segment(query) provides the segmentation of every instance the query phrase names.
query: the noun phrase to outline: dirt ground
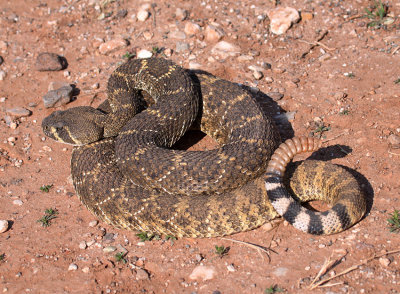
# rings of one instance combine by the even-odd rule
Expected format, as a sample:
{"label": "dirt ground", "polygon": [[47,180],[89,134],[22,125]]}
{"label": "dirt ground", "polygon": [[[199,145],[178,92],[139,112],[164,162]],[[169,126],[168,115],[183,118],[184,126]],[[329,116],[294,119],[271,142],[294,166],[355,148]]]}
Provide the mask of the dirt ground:
{"label": "dirt ground", "polygon": [[[366,8],[374,11],[374,2],[365,0],[347,1],[237,1],[225,0],[142,2],[138,1],[54,0],[1,0],[0,13],[0,77],[0,220],[9,220],[10,228],[0,235],[0,290],[4,293],[216,293],[306,293],[400,293],[400,254],[387,252],[399,249],[400,234],[390,232],[387,220],[396,208],[400,210],[400,48],[400,2],[387,0],[387,17],[369,26],[371,19],[363,18]],[[221,238],[141,241],[136,233],[117,229],[100,222],[78,201],[71,182],[69,161],[72,147],[46,139],[41,129],[41,120],[56,109],[45,109],[42,99],[52,81],[75,84],[79,92],[74,101],[57,109],[65,109],[81,105],[97,105],[107,97],[105,91],[109,74],[130,54],[136,54],[143,49],[169,58],[185,67],[200,68],[229,80],[252,87],[260,102],[271,92],[285,95],[277,103],[283,111],[273,113],[284,138],[296,135],[320,134],[332,147],[322,155],[354,170],[370,202],[369,212],[362,221],[350,229],[337,235],[317,237],[302,233],[281,221],[271,229],[268,225],[228,237],[268,248],[269,256],[255,247]],[[302,19],[282,35],[275,35],[269,31],[270,19],[265,15],[276,6],[294,8],[302,13]],[[68,68],[58,71],[36,71],[35,58],[42,52],[52,52],[66,57]],[[330,256],[335,262],[323,278],[331,277],[357,264],[364,263],[345,274],[312,291],[307,288]],[[192,271],[201,265],[213,273],[210,279],[190,279]],[[129,41],[109,52],[100,49],[103,42],[122,39]],[[46,228],[38,222],[49,208],[59,211]],[[236,52],[219,52],[213,47],[222,40],[236,47]],[[206,148],[213,142],[206,136],[194,148]],[[19,106],[31,111],[30,116],[20,117],[15,111]],[[217,254],[215,246],[229,247],[229,251],[222,257]],[[142,22],[141,5],[145,3],[150,16]],[[185,29],[188,22],[198,26]],[[289,119],[290,125],[284,124],[285,118]]]}

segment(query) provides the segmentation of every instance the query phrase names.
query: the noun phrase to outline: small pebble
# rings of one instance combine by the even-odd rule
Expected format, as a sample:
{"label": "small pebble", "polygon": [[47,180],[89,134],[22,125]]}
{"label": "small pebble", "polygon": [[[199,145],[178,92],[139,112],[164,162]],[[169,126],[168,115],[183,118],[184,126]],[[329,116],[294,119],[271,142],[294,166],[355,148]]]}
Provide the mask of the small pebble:
{"label": "small pebble", "polygon": [[392,134],[388,136],[388,142],[394,147],[400,147],[400,136],[393,134]]}
{"label": "small pebble", "polygon": [[293,8],[289,7],[278,7],[267,12],[268,17],[270,20],[270,28],[272,33],[279,35],[283,34],[289,29],[292,24],[293,23],[297,22],[300,18],[300,16],[297,10]]}
{"label": "small pebble", "polygon": [[263,78],[263,73],[260,71],[254,71],[253,73],[253,77],[257,80],[259,80]]}
{"label": "small pebble", "polygon": [[182,39],[186,39],[186,35],[185,32],[179,31],[173,31],[169,33],[168,36],[170,38],[184,40]]}
{"label": "small pebble", "polygon": [[175,16],[178,20],[182,21],[186,19],[188,15],[188,11],[180,8],[177,8],[175,12]]}
{"label": "small pebble", "polygon": [[97,226],[98,222],[97,220],[92,220],[94,221],[89,222],[88,226],[89,224],[89,227],[93,227]]}
{"label": "small pebble", "polygon": [[236,271],[233,264],[229,264],[228,266],[227,264],[227,270],[230,272],[235,272]]}
{"label": "small pebble", "polygon": [[54,53],[45,52],[39,54],[36,60],[35,67],[36,65],[36,70],[41,71],[56,71],[61,70],[66,68],[67,64],[66,60],[65,58]]}
{"label": "small pebble", "polygon": [[147,10],[139,10],[137,14],[137,19],[142,22],[146,21],[149,18],[150,14]]}
{"label": "small pebble", "polygon": [[107,246],[103,248],[103,252],[106,253],[110,253],[116,251],[117,248],[114,246]]}
{"label": "small pebble", "polygon": [[87,245],[85,241],[81,241],[79,244],[79,248],[82,249],[86,249],[87,247]]}
{"label": "small pebble", "polygon": [[194,35],[200,32],[201,28],[198,24],[191,22],[187,22],[185,25],[184,32],[190,36],[190,35]]}
{"label": "small pebble", "polygon": [[82,272],[85,273],[89,273],[90,269],[90,268],[86,266],[87,267],[82,268]]}
{"label": "small pebble", "polygon": [[29,116],[33,113],[31,111],[25,108],[21,107],[17,107],[10,109],[6,109],[6,112],[7,114],[16,118],[25,117]]}
{"label": "small pebble", "polygon": [[7,220],[0,220],[0,233],[3,233],[7,231],[9,226],[9,224]]}
{"label": "small pebble", "polygon": [[284,95],[278,92],[270,92],[266,94],[268,95],[266,96],[268,96],[274,100],[275,101],[277,101],[281,100],[284,96]]}
{"label": "small pebble", "polygon": [[388,267],[389,266],[391,262],[390,259],[389,259],[386,257],[380,257],[379,260],[380,264],[385,267]]}
{"label": "small pebble", "polygon": [[68,270],[69,271],[76,271],[78,268],[79,267],[75,264],[73,263],[69,265]]}
{"label": "small pebble", "polygon": [[190,47],[188,43],[184,42],[177,42],[176,44],[176,48],[175,50],[177,53],[189,50]]}
{"label": "small pebble", "polygon": [[129,42],[126,40],[122,38],[116,38],[118,39],[114,39],[100,45],[99,50],[100,53],[104,55],[105,55],[118,50],[124,48],[129,45]]}
{"label": "small pebble", "polygon": [[139,268],[137,268],[136,271],[136,279],[139,280],[148,280],[149,278],[149,273],[143,269]]}
{"label": "small pebble", "polygon": [[275,80],[271,77],[267,77],[269,76],[265,77],[265,81],[268,83],[271,83]]}
{"label": "small pebble", "polygon": [[205,30],[205,39],[210,42],[216,42],[220,40],[221,40],[224,35],[224,32],[218,27],[212,25],[208,25]]}
{"label": "small pebble", "polygon": [[4,80],[6,76],[6,72],[2,70],[0,70],[0,81]]}
{"label": "small pebble", "polygon": [[212,266],[206,266],[200,265],[196,267],[195,267],[191,274],[190,273],[189,278],[193,280],[196,279],[202,279],[203,281],[213,279],[216,273],[215,270],[216,269]]}
{"label": "small pebble", "polygon": [[13,203],[15,205],[22,206],[23,204],[23,202],[21,200],[17,199],[18,200],[14,200]]}
{"label": "small pebble", "polygon": [[141,50],[137,53],[137,58],[148,58],[152,57],[153,53],[147,50],[143,49]]}

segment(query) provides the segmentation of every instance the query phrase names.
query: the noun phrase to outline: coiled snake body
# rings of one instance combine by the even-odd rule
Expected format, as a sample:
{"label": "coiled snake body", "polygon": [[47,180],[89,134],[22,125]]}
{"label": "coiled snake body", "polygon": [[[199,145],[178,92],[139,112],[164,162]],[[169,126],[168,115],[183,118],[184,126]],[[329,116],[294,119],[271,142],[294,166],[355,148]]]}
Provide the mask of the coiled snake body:
{"label": "coiled snake body", "polygon": [[[288,141],[279,147],[279,136],[270,118],[264,114],[250,95],[237,85],[205,73],[189,72],[169,61],[163,59],[151,58],[129,61],[113,71],[108,84],[108,99],[97,109],[89,107],[78,107],[55,112],[43,120],[42,125],[46,135],[59,141],[75,145],[71,161],[71,172],[75,188],[82,203],[93,213],[103,220],[117,227],[180,237],[208,237],[226,235],[255,228],[280,215],[301,230],[315,234],[328,234],[342,231],[357,222],[365,212],[365,200],[355,179],[344,169],[327,163],[308,161],[298,168],[291,179],[291,188],[304,201],[321,199],[334,204],[331,210],[321,213],[308,210],[302,207],[288,195],[280,180],[286,164],[297,152],[317,150],[317,141],[303,138]],[[222,147],[207,151],[182,151],[169,148],[198,120],[202,130],[217,140]]]}

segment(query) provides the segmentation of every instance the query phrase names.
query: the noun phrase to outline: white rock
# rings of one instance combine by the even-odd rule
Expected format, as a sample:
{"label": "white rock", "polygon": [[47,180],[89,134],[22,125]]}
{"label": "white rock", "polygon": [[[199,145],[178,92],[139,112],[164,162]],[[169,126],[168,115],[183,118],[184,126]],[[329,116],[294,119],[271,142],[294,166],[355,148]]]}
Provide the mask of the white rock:
{"label": "white rock", "polygon": [[300,16],[297,10],[293,8],[289,7],[279,7],[274,9],[267,12],[267,14],[270,20],[270,29],[272,33],[279,35],[284,33],[289,29],[292,24],[293,23],[297,22],[300,18]]}
{"label": "white rock", "polygon": [[389,266],[391,262],[390,259],[389,259],[386,257],[380,257],[379,260],[380,264],[384,266],[384,267],[388,267]]}
{"label": "white rock", "polygon": [[230,272],[235,272],[236,271],[233,264],[229,264],[228,266],[227,264],[227,270]]}
{"label": "white rock", "polygon": [[79,268],[78,267],[76,264],[72,263],[71,263],[68,268],[68,271],[75,271]]}
{"label": "white rock", "polygon": [[213,54],[217,54],[222,56],[223,57],[232,56],[236,55],[240,53],[240,48],[232,44],[225,41],[220,41],[213,47],[211,51]]}
{"label": "white rock", "polygon": [[254,71],[253,73],[253,77],[257,80],[259,80],[263,78],[263,73],[260,71]]}
{"label": "white rock", "polygon": [[203,281],[213,279],[215,275],[215,268],[212,266],[204,266],[200,265],[195,268],[194,269],[190,275],[189,278],[193,280],[196,279],[202,279]]}
{"label": "white rock", "polygon": [[79,248],[82,249],[86,249],[87,247],[87,245],[85,241],[81,241],[79,244]]}
{"label": "white rock", "polygon": [[116,38],[118,39],[114,39],[100,45],[99,50],[100,53],[105,55],[112,52],[123,48],[127,46],[128,45],[128,41],[122,38]]}
{"label": "white rock", "polygon": [[89,224],[89,227],[95,227],[98,223],[98,221],[96,220],[92,220],[94,221],[89,222],[88,226]]}
{"label": "white rock", "polygon": [[7,220],[0,220],[0,233],[3,233],[7,231],[9,226],[9,224]]}
{"label": "white rock", "polygon": [[196,62],[192,61],[190,61],[189,64],[189,69],[201,69],[202,67],[202,65]]}
{"label": "white rock", "polygon": [[152,57],[153,53],[147,50],[143,49],[141,50],[137,53],[137,58],[148,58]]}
{"label": "white rock", "polygon": [[14,200],[13,203],[15,205],[22,206],[23,204],[23,202],[21,200],[17,199],[18,200]]}
{"label": "white rock", "polygon": [[6,76],[6,72],[2,70],[0,70],[0,81],[4,80]]}
{"label": "white rock", "polygon": [[147,10],[139,10],[137,14],[137,17],[139,21],[143,22],[145,21],[149,18],[150,14]]}
{"label": "white rock", "polygon": [[273,271],[273,274],[278,277],[282,277],[286,275],[289,270],[288,268],[283,267],[279,267]]}
{"label": "white rock", "polygon": [[103,252],[106,253],[110,253],[116,251],[117,248],[114,246],[107,246],[103,248]]}
{"label": "white rock", "polygon": [[85,266],[87,267],[82,268],[82,272],[87,273],[89,273],[90,270],[89,267]]}

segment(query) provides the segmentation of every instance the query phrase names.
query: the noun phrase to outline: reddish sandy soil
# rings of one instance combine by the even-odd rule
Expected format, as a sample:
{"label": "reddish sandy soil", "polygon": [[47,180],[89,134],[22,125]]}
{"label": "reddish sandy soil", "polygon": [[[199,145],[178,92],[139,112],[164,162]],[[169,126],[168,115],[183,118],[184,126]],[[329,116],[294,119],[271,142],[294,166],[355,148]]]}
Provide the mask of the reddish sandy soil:
{"label": "reddish sandy soil", "polygon": [[[0,81],[0,159],[0,219],[10,221],[10,228],[0,235],[0,291],[4,293],[267,293],[271,286],[293,293],[304,293],[328,257],[338,261],[324,277],[330,277],[375,255],[380,255],[399,248],[399,234],[389,232],[387,220],[395,209],[400,209],[400,148],[400,83],[396,83],[400,77],[400,3],[389,0],[388,14],[395,22],[379,28],[367,28],[368,19],[360,18],[374,2],[365,0],[347,1],[279,1],[278,6],[289,6],[303,12],[303,19],[281,36],[270,33],[267,11],[274,8],[274,1],[162,1],[150,8],[151,16],[142,23],[135,18],[143,1],[103,1],[104,7],[99,1],[71,0],[2,0],[0,7],[0,55],[4,60],[0,68],[6,75]],[[285,95],[277,104],[289,114],[290,126],[275,112],[283,137],[308,134],[323,125],[329,127],[322,135],[333,147],[319,155],[353,169],[369,199],[369,212],[361,222],[345,232],[333,236],[316,237],[302,233],[280,221],[271,231],[266,226],[229,237],[270,248],[269,257],[251,247],[220,238],[140,241],[136,233],[117,229],[101,222],[94,226],[88,226],[96,218],[78,201],[70,179],[70,165],[71,147],[46,139],[41,129],[41,120],[56,109],[45,109],[42,99],[51,81],[74,83],[80,92],[76,100],[58,109],[92,104],[96,106],[107,97],[105,91],[108,77],[128,52],[136,53],[141,49],[151,50],[156,47],[164,49],[169,58],[186,67],[199,65],[202,69],[230,80],[259,89],[258,98],[261,103],[268,101],[265,94],[276,91]],[[328,287],[315,289],[314,293],[400,293],[400,255],[393,253],[374,259],[331,281]],[[36,58],[40,52],[53,52],[64,56],[68,62],[67,70],[38,72],[35,67]],[[211,49],[219,40],[209,38],[206,28],[210,23],[223,31],[222,39],[238,47],[241,53],[232,56],[220,56]],[[124,37],[130,45],[107,54],[100,53],[99,47],[103,42]],[[190,274],[200,264],[215,270],[212,280],[190,279]],[[58,216],[43,228],[38,221],[49,208],[58,209]],[[18,107],[29,109],[33,114],[23,118],[10,117],[6,110]],[[262,65],[263,61],[270,64],[272,69],[262,68],[263,78],[256,80],[248,66]],[[201,31],[192,36],[181,34],[189,21],[201,26]],[[225,256],[219,257],[215,252],[215,245],[231,248]],[[199,142],[197,148],[206,148],[212,143],[207,136]],[[121,250],[123,246],[128,252],[121,262],[114,255]],[[118,250],[107,254],[103,249],[109,246],[116,246]],[[44,185],[53,185],[47,193],[39,189]],[[178,9],[188,11],[186,19]],[[103,11],[106,18],[99,19]]]}

